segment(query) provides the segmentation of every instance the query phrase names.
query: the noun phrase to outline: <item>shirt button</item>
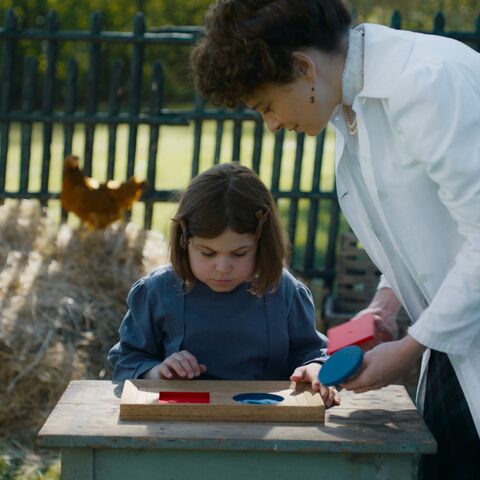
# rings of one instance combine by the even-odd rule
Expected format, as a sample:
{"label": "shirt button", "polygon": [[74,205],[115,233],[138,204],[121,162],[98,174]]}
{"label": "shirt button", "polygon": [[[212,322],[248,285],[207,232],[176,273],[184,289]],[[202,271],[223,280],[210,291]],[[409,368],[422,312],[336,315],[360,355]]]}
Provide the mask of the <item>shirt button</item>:
{"label": "shirt button", "polygon": [[387,199],[387,193],[382,190],[378,190],[378,192],[377,192],[379,200],[383,201]]}

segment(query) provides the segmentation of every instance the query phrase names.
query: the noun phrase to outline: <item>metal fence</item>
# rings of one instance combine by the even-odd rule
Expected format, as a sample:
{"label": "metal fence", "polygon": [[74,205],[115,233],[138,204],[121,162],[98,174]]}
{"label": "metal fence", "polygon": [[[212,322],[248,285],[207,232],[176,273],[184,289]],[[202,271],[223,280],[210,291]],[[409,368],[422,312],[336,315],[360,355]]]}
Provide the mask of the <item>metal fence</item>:
{"label": "metal fence", "polygon": [[[148,90],[148,106],[144,101],[145,50],[153,45],[168,44],[173,48],[193,44],[201,31],[200,27],[169,27],[147,32],[143,13],[135,15],[132,33],[111,32],[102,30],[102,16],[98,13],[92,13],[89,31],[60,31],[56,14],[50,11],[44,30],[19,30],[15,13],[11,10],[6,13],[4,28],[0,29],[2,64],[0,119],[0,201],[9,198],[35,198],[45,204],[50,200],[59,198],[59,192],[49,189],[53,124],[63,125],[63,157],[71,152],[75,125],[83,125],[85,136],[83,166],[86,174],[91,175],[96,125],[108,126],[107,170],[106,179],[113,179],[117,154],[117,130],[120,125],[128,125],[128,147],[125,178],[134,173],[138,130],[141,125],[149,126],[149,139],[147,177],[150,187],[141,198],[145,205],[144,226],[150,228],[155,203],[170,201],[176,189],[155,189],[157,165],[164,160],[158,156],[160,127],[165,126],[193,126],[193,150],[191,154],[191,177],[199,172],[203,130],[206,121],[215,121],[215,144],[211,165],[220,162],[225,122],[233,122],[231,161],[241,158],[242,135],[245,123],[253,124],[252,168],[258,172],[264,155],[264,125],[258,113],[240,108],[232,110],[210,108],[196,95],[192,100],[191,107],[183,109],[164,108],[164,72],[160,61],[153,62]],[[284,157],[285,131],[275,133],[269,188],[276,200],[289,202],[286,211],[289,237],[295,252],[304,251],[293,260],[294,269],[305,276],[321,278],[328,284],[334,279],[335,251],[339,227],[339,211],[333,184],[328,188],[320,188],[324,164],[325,133],[316,138],[313,153],[313,165],[309,191],[301,188],[302,165],[306,157],[304,134],[297,134],[291,189],[281,189],[281,168]],[[56,76],[60,48],[68,42],[88,42],[88,52],[84,104],[79,106],[78,93],[79,66],[74,54],[63,65],[66,70],[62,110],[58,108],[58,83]],[[115,60],[105,70],[103,51],[110,44],[121,44],[131,49],[130,71],[128,77],[128,108],[123,112],[120,107],[118,94],[124,82],[120,61]],[[12,123],[20,124],[21,147],[18,161],[19,187],[14,191],[7,191],[6,178],[10,131]],[[42,152],[39,189],[33,191],[29,186],[33,124],[42,125]],[[432,33],[459,39],[480,51],[480,15],[474,32],[445,32],[445,17],[439,12],[435,17]],[[43,42],[41,58],[17,54],[17,47],[24,41]],[[307,202],[306,231],[300,246],[297,234],[300,202]],[[108,74],[108,101],[101,105],[99,95],[99,82]],[[15,76],[21,69],[22,87],[15,99]],[[392,17],[391,27],[401,28],[402,18],[396,11]],[[317,232],[323,228],[327,241],[319,248]],[[44,63],[41,88],[38,82],[39,61]],[[328,220],[320,225],[320,209],[328,213]],[[42,99],[36,98],[40,89]]]}

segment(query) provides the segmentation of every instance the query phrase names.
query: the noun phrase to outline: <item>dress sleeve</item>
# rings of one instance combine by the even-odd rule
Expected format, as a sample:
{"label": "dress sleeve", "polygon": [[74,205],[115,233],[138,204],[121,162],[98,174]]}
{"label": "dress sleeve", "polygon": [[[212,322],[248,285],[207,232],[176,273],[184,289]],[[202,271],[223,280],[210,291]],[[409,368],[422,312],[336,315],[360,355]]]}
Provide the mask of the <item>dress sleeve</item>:
{"label": "dress sleeve", "polygon": [[311,292],[306,286],[299,282],[294,287],[293,298],[288,313],[289,347],[289,358],[288,362],[289,370],[292,371],[299,366],[314,362],[324,363],[327,358],[327,337],[316,330],[315,321],[315,310]]}
{"label": "dress sleeve", "polygon": [[154,305],[149,295],[146,279],[142,278],[134,284],[127,298],[128,310],[121,324],[119,331],[120,341],[109,351],[108,358],[113,367],[113,380],[118,381],[137,378],[163,360],[163,351],[162,344],[163,334],[160,327],[162,316],[162,306],[158,304],[158,300]]}
{"label": "dress sleeve", "polygon": [[473,340],[478,337],[480,327],[480,61],[469,65],[445,60],[422,65],[404,77],[402,91],[389,100],[389,113],[394,128],[412,157],[424,167],[426,173],[438,187],[438,197],[448,210],[456,223],[458,232],[463,238],[463,244],[454,261],[452,268],[445,277],[429,306],[409,330],[409,334],[425,346],[451,354],[464,354],[470,347]]}

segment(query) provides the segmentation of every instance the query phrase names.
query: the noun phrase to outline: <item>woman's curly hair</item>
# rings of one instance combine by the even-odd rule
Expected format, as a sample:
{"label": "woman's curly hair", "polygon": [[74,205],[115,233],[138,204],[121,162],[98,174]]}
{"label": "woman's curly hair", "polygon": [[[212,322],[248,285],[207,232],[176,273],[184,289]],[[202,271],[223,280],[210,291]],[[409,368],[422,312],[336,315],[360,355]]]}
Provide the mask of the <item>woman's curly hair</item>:
{"label": "woman's curly hair", "polygon": [[291,82],[295,77],[291,52],[301,48],[313,47],[327,53],[335,53],[339,51],[341,42],[351,23],[351,17],[342,0],[218,0],[210,7],[205,19],[205,32],[191,51],[191,65],[196,90],[213,104],[234,107],[260,87],[270,83],[283,84]]}

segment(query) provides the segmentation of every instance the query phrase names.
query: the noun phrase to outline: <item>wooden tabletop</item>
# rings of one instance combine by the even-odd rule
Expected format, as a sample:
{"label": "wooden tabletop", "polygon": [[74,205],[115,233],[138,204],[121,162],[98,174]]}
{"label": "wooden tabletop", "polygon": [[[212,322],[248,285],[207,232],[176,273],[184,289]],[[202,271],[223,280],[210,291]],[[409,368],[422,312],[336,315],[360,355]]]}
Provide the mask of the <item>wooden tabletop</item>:
{"label": "wooden tabletop", "polygon": [[404,454],[436,452],[436,443],[409,397],[403,386],[390,386],[377,391],[358,394],[341,391],[341,405],[327,410],[325,424],[265,423],[183,422],[156,422],[123,421],[119,419],[119,405],[123,385],[105,381],[80,380],[71,382],[38,434],[38,441],[41,446],[59,448],[114,448],[222,450],[243,450],[301,452],[386,453]]}

